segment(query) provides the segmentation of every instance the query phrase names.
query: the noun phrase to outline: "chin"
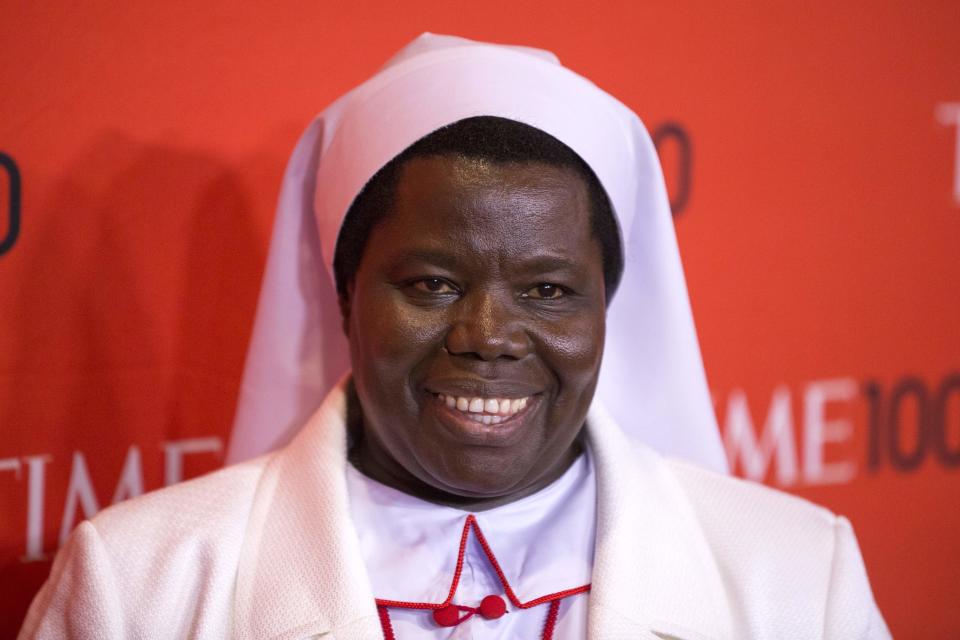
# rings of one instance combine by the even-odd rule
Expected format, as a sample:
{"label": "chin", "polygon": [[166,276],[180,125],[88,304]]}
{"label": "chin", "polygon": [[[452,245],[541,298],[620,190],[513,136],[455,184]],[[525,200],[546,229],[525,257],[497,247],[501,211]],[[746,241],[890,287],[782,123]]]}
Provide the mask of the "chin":
{"label": "chin", "polygon": [[433,485],[444,492],[463,498],[488,499],[500,498],[523,491],[525,487],[523,482],[532,465],[526,465],[519,461],[511,460],[504,460],[502,455],[489,455],[464,454],[446,462],[441,470],[434,474]]}

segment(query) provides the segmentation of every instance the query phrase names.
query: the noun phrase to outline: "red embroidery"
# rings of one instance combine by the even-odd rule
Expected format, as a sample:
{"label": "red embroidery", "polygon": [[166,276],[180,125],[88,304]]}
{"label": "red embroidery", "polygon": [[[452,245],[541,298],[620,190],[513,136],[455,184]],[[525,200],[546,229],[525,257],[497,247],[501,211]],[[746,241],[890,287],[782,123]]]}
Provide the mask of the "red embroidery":
{"label": "red embroidery", "polygon": [[550,606],[546,620],[542,637],[544,640],[548,640],[552,637],[559,611],[560,600],[555,600],[550,603]]}
{"label": "red embroidery", "polygon": [[[492,598],[502,601],[498,596],[487,596],[478,608],[452,604],[461,577],[469,532],[473,530],[487,558],[497,575],[507,597],[516,608],[528,609],[550,601],[550,604],[542,636],[542,640],[551,640],[558,615],[560,602],[564,598],[589,591],[590,584],[568,589],[539,597],[526,602],[521,602],[513,590],[477,523],[474,515],[470,514],[466,519],[459,546],[456,567],[449,591],[445,600],[440,603],[416,602],[376,599],[379,614],[385,640],[395,640],[389,616],[388,608],[394,608],[434,610],[434,620],[443,626],[453,626],[467,619],[476,613],[492,618],[497,618],[504,614],[500,611],[494,615],[487,615],[494,612],[488,600]],[[484,613],[484,602],[487,602],[488,611]],[[459,616],[459,611],[467,612],[463,616]]]}
{"label": "red embroidery", "polygon": [[395,640],[395,637],[387,608],[384,606],[378,606],[378,612],[385,640]]}

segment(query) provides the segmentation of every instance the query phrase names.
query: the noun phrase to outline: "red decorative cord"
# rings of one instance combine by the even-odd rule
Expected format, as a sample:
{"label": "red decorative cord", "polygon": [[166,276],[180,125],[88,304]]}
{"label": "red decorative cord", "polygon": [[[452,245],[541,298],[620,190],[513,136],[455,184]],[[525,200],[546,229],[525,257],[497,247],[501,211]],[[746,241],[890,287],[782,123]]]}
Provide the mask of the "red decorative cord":
{"label": "red decorative cord", "polygon": [[381,625],[384,635],[384,640],[396,640],[393,630],[388,610],[385,606],[378,606],[378,612]]}
{"label": "red decorative cord", "polygon": [[472,528],[479,543],[499,579],[510,602],[519,609],[528,609],[550,601],[542,639],[551,640],[558,615],[560,602],[564,598],[589,591],[592,585],[588,584],[539,597],[527,602],[521,602],[514,592],[481,530],[474,515],[470,513],[466,520],[459,544],[456,567],[448,594],[445,600],[439,603],[417,602],[376,599],[379,614],[385,640],[395,640],[389,616],[388,607],[429,610],[437,610],[452,606],[467,613],[456,622],[461,622],[479,611],[479,609],[462,605],[452,605],[452,601],[456,593],[462,573],[469,533]]}
{"label": "red decorative cord", "polygon": [[[527,609],[546,602],[589,591],[589,584],[536,598],[525,603],[521,602],[515,594],[476,521],[475,516],[471,514],[467,518],[465,528],[472,526],[479,542],[495,571],[510,601],[518,608]],[[462,565],[462,555],[460,561]]]}
{"label": "red decorative cord", "polygon": [[475,517],[471,513],[468,517],[462,533],[458,551],[457,561],[453,578],[450,589],[446,598],[442,603],[432,603],[399,601],[380,599],[375,600],[379,606],[415,609],[439,609],[450,605],[455,594],[461,576],[470,526],[470,519]]}
{"label": "red decorative cord", "polygon": [[552,640],[553,634],[559,611],[560,601],[559,599],[551,601],[546,620],[542,636],[542,640]]}

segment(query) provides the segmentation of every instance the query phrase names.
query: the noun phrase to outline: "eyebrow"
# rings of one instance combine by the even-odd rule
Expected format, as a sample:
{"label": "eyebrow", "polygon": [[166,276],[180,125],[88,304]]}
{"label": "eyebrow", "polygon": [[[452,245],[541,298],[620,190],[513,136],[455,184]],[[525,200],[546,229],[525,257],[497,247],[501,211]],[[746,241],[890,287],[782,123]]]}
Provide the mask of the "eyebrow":
{"label": "eyebrow", "polygon": [[[527,258],[522,258],[518,266],[525,270],[541,273],[570,270],[579,270],[583,268],[581,264],[565,256],[551,253],[536,255]],[[422,262],[453,270],[460,264],[460,258],[456,253],[443,250],[419,249],[415,249],[405,252],[398,256],[393,264],[400,264],[410,262]]]}
{"label": "eyebrow", "polygon": [[455,254],[445,251],[425,249],[415,249],[410,251],[406,251],[400,254],[394,262],[396,264],[400,264],[413,261],[428,263],[450,269],[454,268],[457,264],[458,260]]}
{"label": "eyebrow", "polygon": [[582,268],[581,264],[562,255],[550,254],[545,254],[532,257],[523,261],[522,266],[527,269],[538,272],[549,272],[569,270],[578,270]]}

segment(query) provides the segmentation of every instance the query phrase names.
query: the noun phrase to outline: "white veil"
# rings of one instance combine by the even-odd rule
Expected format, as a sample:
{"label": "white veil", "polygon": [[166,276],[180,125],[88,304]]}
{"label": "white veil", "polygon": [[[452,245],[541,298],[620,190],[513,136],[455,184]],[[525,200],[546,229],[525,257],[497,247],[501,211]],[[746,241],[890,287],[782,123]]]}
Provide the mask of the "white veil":
{"label": "white veil", "polygon": [[513,119],[539,128],[568,145],[592,167],[609,196],[621,227],[625,256],[625,273],[608,312],[604,358],[596,398],[628,434],[662,452],[723,472],[727,469],[700,355],[661,169],[651,139],[637,116],[617,100],[563,66],[551,53],[528,48],[495,45],[424,33],[393,57],[377,74],[332,104],[308,126],[289,161],[282,188],[227,460],[234,463],[285,444],[350,366],[338,309],[332,267],[335,243],[342,219],[356,195],[375,172],[413,142],[443,126],[471,116],[490,115]]}

